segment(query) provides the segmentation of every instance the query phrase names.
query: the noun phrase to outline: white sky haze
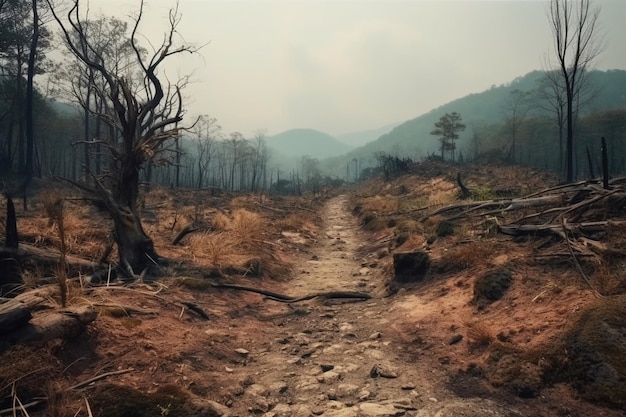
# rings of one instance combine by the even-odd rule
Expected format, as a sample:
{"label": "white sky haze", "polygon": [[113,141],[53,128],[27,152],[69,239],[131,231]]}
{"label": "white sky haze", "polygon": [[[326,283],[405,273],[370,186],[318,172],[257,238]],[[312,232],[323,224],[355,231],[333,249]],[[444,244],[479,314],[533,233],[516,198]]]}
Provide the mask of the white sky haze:
{"label": "white sky haze", "polygon": [[[225,132],[239,131],[248,137],[261,128],[271,135],[293,128],[314,128],[333,135],[371,129],[416,117],[454,99],[504,83],[543,66],[546,59],[552,57],[552,39],[547,13],[548,1],[476,0],[273,0],[178,0],[182,19],[179,31],[186,41],[196,45],[207,44],[198,56],[188,56],[170,63],[168,73],[169,78],[192,73],[193,84],[186,90],[189,114],[208,114],[218,119]],[[626,69],[626,0],[594,0],[601,9],[599,25],[608,45],[595,64],[597,69]],[[168,10],[175,5],[175,0],[146,0],[146,11],[141,30],[154,44],[159,43],[166,28]],[[122,18],[138,8],[138,0],[91,0],[91,17],[100,12]]]}

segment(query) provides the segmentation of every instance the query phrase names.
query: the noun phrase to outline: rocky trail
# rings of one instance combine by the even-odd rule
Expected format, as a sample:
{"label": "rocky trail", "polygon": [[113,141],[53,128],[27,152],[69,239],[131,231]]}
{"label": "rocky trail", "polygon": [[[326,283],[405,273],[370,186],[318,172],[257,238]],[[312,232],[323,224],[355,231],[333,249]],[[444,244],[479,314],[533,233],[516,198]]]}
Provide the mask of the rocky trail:
{"label": "rocky trail", "polygon": [[394,306],[396,296],[386,298],[382,281],[361,254],[363,237],[354,218],[347,210],[347,196],[340,196],[328,201],[322,217],[325,221],[318,241],[302,259],[294,279],[289,282],[289,292],[295,295],[331,291],[364,291],[372,295],[372,299],[364,301],[344,300],[309,301],[292,305],[276,306],[284,312],[269,319],[268,328],[261,329],[249,339],[250,345],[239,350],[246,358],[244,365],[228,370],[243,383],[227,412],[231,416],[262,415],[267,417],[320,415],[328,417],[377,416],[523,416],[513,409],[486,399],[458,398],[445,388],[446,374],[443,368],[432,363],[435,359],[414,354],[410,346],[404,346],[395,340],[393,317],[404,312]]}
{"label": "rocky trail", "polygon": [[[98,318],[77,338],[17,347],[4,353],[0,379],[6,389],[17,380],[21,385],[20,397],[35,404],[28,415],[163,416],[363,417],[390,416],[438,417],[587,417],[617,417],[621,412],[582,401],[567,384],[552,384],[533,396],[519,397],[513,387],[504,385],[510,375],[532,378],[535,368],[506,367],[489,360],[495,354],[513,346],[490,341],[496,349],[474,345],[472,330],[487,328],[489,335],[502,334],[520,346],[526,346],[536,338],[545,340],[546,323],[564,327],[571,310],[576,309],[577,292],[563,291],[567,297],[557,306],[555,297],[543,304],[537,295],[547,293],[544,284],[526,289],[522,284],[498,304],[480,310],[471,304],[476,269],[461,270],[451,275],[433,273],[423,282],[388,289],[391,262],[388,232],[379,236],[362,231],[357,218],[349,211],[350,198],[345,194],[328,200],[317,217],[321,224],[283,230],[269,243],[283,250],[292,268],[289,280],[263,280],[256,276],[241,276],[232,283],[208,284],[206,271],[200,268],[172,269],[171,277],[153,284],[107,285],[73,289],[72,303],[99,307]],[[513,253],[495,254],[490,251],[475,252],[483,269],[506,261]],[[432,258],[454,252],[454,242],[441,241],[427,248]],[[335,292],[368,293],[370,300],[308,296]],[[169,252],[171,259],[192,257],[193,243]],[[63,401],[40,402],[41,394],[32,387],[44,387],[44,393],[57,392]],[[253,292],[250,288],[299,300],[290,304]],[[14,413],[10,398],[0,406],[0,414]],[[199,306],[208,316],[201,316],[187,306]],[[54,291],[54,285],[37,291]],[[495,377],[488,379],[487,366]],[[527,275],[529,270],[517,265]]]}

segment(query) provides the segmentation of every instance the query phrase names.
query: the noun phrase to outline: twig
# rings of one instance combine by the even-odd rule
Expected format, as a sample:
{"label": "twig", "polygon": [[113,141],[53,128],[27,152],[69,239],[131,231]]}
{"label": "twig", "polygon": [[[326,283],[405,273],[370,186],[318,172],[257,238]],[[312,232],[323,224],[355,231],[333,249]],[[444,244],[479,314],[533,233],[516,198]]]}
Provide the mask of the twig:
{"label": "twig", "polygon": [[113,371],[98,375],[87,380],[79,383],[70,387],[69,386],[69,390],[75,390],[83,387],[88,385],[92,383],[111,376],[123,374],[128,373],[134,371],[134,368],[129,368],[123,370]]}
{"label": "twig", "polygon": [[574,252],[570,241],[567,235],[566,221],[564,217],[561,217],[561,222],[565,236],[565,241],[567,245],[568,249],[578,271],[582,277],[589,286],[596,297],[604,298],[593,286],[589,278],[582,269],[576,257]]}
{"label": "twig", "polygon": [[89,417],[93,417],[92,411],[91,410],[90,405],[87,398],[86,397],[84,398],[88,414]]}
{"label": "twig", "polygon": [[206,320],[209,320],[209,315],[199,306],[195,303],[187,301],[181,301],[181,305],[182,304],[188,308],[189,310],[193,311],[200,316]]}

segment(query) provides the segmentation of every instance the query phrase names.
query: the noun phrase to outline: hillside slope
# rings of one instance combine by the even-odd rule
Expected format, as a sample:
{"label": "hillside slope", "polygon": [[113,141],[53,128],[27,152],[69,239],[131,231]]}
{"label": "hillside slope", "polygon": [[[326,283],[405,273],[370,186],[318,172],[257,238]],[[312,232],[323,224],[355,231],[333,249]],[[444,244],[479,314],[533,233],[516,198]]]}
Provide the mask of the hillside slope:
{"label": "hillside slope", "polygon": [[[445,113],[456,112],[460,113],[467,128],[460,136],[459,144],[472,135],[472,125],[492,124],[500,122],[506,116],[510,98],[510,93],[515,90],[529,92],[536,90],[543,75],[542,71],[533,71],[506,84],[494,86],[487,90],[460,98],[436,108],[427,113],[405,122],[397,126],[388,133],[383,135],[376,140],[352,151],[346,159],[373,154],[380,151],[391,153],[401,152],[407,156],[419,158],[429,153],[437,152],[438,146],[437,138],[430,134],[436,121]],[[626,70],[610,70],[608,71],[594,71],[589,74],[589,83],[592,87],[594,92],[593,100],[586,105],[583,116],[594,112],[626,108]],[[533,112],[539,112],[538,106],[533,106]]]}
{"label": "hillside slope", "polygon": [[288,156],[294,156],[298,157],[307,155],[316,158],[325,158],[344,154],[349,151],[351,147],[339,141],[333,137],[325,133],[312,129],[292,129],[267,138],[267,145],[277,150],[282,154]]}

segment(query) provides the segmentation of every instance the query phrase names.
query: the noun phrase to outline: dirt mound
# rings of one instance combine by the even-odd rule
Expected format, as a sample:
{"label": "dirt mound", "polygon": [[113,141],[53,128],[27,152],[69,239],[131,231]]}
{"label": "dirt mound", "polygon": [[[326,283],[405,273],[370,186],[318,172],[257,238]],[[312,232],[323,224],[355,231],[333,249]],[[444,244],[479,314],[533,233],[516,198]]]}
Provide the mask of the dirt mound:
{"label": "dirt mound", "polygon": [[625,408],[626,402],[626,295],[622,295],[599,300],[584,310],[565,333],[562,340],[552,352],[553,362],[554,367],[550,377],[571,382],[574,388],[586,399],[616,407]]}

